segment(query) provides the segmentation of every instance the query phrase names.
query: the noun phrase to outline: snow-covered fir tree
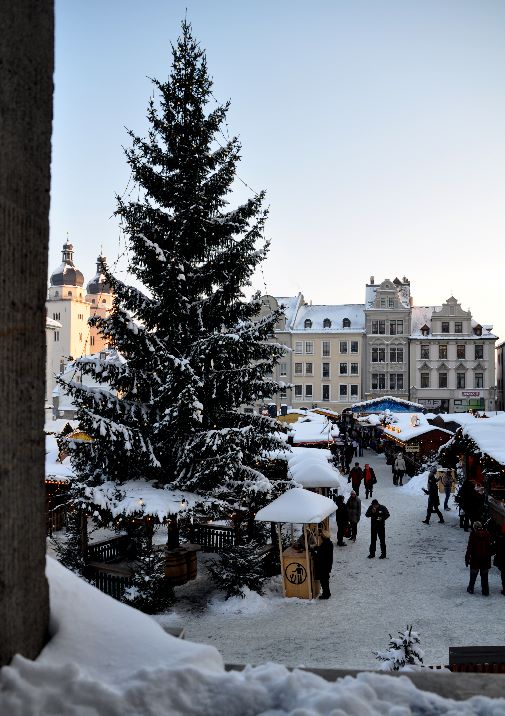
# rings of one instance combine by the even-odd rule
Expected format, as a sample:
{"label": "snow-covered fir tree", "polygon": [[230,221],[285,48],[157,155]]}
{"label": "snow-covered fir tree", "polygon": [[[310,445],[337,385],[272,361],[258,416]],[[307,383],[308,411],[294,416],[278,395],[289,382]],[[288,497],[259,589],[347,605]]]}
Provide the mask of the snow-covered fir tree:
{"label": "snow-covered fir tree", "polygon": [[386,671],[410,670],[423,664],[424,653],[420,646],[419,634],[413,630],[413,626],[407,626],[407,630],[398,632],[399,637],[394,638],[390,635],[389,647],[387,650],[374,652],[375,656],[381,663],[379,669]]}
{"label": "snow-covered fir tree", "polygon": [[172,49],[172,69],[166,82],[153,81],[160,98],[151,100],[148,107],[149,130],[145,139],[130,132],[133,147],[125,152],[140,194],[137,201],[118,199],[117,213],[131,250],[129,269],[145,290],[125,284],[105,268],[105,275],[115,294],[110,316],[92,319],[113,349],[110,354],[82,357],[77,368],[106,387],[88,388],[75,379],[67,387],[77,408],[77,420],[92,441],[71,444],[73,466],[78,476],[73,498],[105,521],[110,520],[109,499],[120,485],[136,479],[197,493],[201,511],[221,517],[258,508],[271,498],[272,483],[254,464],[262,453],[284,445],[276,435],[280,424],[268,417],[240,412],[240,406],[273,396],[281,387],[271,377],[273,368],[286,349],[270,341],[279,311],[258,318],[261,305],[259,292],[247,301],[243,291],[268,250],[262,234],[266,217],[263,192],[231,209],[228,202],[241,149],[237,139],[224,140],[221,131],[229,105],[215,105],[205,54],[193,37],[189,23],[183,21],[181,37]]}
{"label": "snow-covered fir tree", "polygon": [[239,545],[227,548],[218,559],[210,560],[206,566],[213,581],[219,589],[225,591],[227,599],[234,596],[245,597],[244,586],[262,595],[262,589],[266,576],[262,566],[260,547],[254,540],[246,545]]}

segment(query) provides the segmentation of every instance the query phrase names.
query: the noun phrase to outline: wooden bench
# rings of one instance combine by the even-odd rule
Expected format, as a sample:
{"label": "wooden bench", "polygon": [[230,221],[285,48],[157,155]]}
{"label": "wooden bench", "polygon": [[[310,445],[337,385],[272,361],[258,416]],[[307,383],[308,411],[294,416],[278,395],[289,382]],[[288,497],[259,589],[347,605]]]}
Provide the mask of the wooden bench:
{"label": "wooden bench", "polygon": [[467,646],[465,647],[449,647],[449,669],[453,672],[496,673],[505,674],[505,646]]}

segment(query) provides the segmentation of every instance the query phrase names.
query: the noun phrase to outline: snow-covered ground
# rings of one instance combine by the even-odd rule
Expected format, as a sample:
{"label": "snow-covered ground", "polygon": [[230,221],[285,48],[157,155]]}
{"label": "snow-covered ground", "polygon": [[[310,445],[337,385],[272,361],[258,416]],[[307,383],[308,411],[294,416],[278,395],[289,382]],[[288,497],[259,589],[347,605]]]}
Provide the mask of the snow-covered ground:
{"label": "snow-covered ground", "polygon": [[[478,589],[473,596],[466,593],[468,572],[463,561],[468,534],[459,528],[459,520],[451,497],[452,511],[444,513],[446,524],[439,524],[435,515],[428,526],[422,523],[426,513],[427,498],[422,491],[427,477],[418,476],[402,488],[393,486],[390,466],[386,466],[384,457],[366,450],[359,464],[369,462],[375,469],[378,480],[373,496],[387,506],[391,514],[386,527],[388,554],[387,560],[367,559],[370,533],[369,520],[363,516],[359,524],[357,541],[344,548],[334,547],[334,564],[330,586],[333,597],[327,601],[307,601],[282,598],[280,578],[272,581],[264,598],[253,594],[244,600],[236,598],[227,601],[213,593],[202,568],[196,581],[175,589],[178,601],[172,614],[160,617],[160,621],[185,625],[188,639],[216,646],[226,662],[259,664],[271,660],[293,666],[299,665],[342,668],[378,668],[372,651],[386,648],[390,635],[412,623],[419,633],[428,664],[447,664],[449,646],[496,644],[503,642],[503,613],[505,602],[496,568],[490,571],[490,598],[483,598]],[[363,515],[371,500],[365,500],[361,489]]]}

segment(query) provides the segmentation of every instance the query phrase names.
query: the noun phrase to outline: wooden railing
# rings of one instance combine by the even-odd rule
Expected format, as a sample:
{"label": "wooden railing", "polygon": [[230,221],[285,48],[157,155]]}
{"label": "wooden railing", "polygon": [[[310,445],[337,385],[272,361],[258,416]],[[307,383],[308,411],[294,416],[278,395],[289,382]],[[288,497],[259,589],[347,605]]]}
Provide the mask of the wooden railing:
{"label": "wooden railing", "polygon": [[66,526],[66,504],[60,504],[48,510],[46,516],[46,532],[51,538],[54,531],[58,531],[62,529]]}
{"label": "wooden railing", "polygon": [[202,552],[214,552],[219,553],[225,548],[237,544],[236,536],[236,532],[234,528],[225,526],[208,524],[193,524],[191,531],[191,542],[200,545]]}
{"label": "wooden railing", "polygon": [[90,562],[86,567],[86,577],[99,589],[103,592],[116,599],[120,600],[126,588],[130,586],[132,582],[133,571],[125,565],[106,564],[98,562]]}
{"label": "wooden railing", "polygon": [[123,535],[103,541],[88,545],[86,556],[86,560],[89,562],[111,562],[115,560],[119,560],[125,558],[130,539],[127,535]]}

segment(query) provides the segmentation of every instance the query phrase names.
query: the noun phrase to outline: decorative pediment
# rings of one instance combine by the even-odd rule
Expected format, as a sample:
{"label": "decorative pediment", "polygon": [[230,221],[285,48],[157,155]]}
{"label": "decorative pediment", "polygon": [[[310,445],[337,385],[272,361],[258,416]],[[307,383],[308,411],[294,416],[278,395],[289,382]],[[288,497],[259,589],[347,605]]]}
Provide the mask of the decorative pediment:
{"label": "decorative pediment", "polygon": [[442,362],[436,369],[438,371],[445,372],[449,371],[449,368],[446,363]]}
{"label": "decorative pediment", "polygon": [[472,370],[477,371],[483,371],[485,370],[485,366],[484,366],[479,362],[477,362],[472,368]]}
{"label": "decorative pediment", "polygon": [[426,362],[424,362],[420,367],[419,365],[419,370],[423,371],[427,371],[431,370],[431,366]]}
{"label": "decorative pediment", "polygon": [[457,365],[456,365],[455,369],[459,371],[467,371],[468,369],[468,367],[462,363],[461,362]]}

